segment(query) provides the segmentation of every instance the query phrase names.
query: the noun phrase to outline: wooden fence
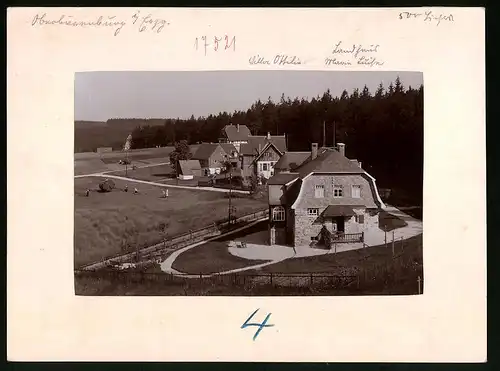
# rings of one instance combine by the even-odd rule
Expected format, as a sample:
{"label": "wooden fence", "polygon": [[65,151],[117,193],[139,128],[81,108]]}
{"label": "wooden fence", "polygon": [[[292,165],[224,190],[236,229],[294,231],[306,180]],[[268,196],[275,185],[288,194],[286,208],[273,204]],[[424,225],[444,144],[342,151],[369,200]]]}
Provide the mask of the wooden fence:
{"label": "wooden fence", "polygon": [[[254,290],[261,290],[264,286],[271,295],[275,289],[307,289],[312,291],[332,294],[336,290],[362,291],[367,292],[371,291],[379,293],[389,289],[389,293],[410,294],[423,294],[423,268],[421,264],[416,263],[411,255],[395,257],[384,263],[371,266],[366,266],[361,269],[351,270],[342,275],[325,272],[319,273],[254,273],[242,272],[230,274],[179,274],[153,273],[138,271],[123,271],[104,269],[93,271],[79,270],[75,271],[75,279],[89,279],[95,282],[106,280],[125,286],[136,284],[157,283],[164,288],[169,285],[183,285],[193,296],[198,292],[205,292],[211,288],[217,288],[219,292],[238,293],[250,293]],[[396,293],[394,287],[400,287]]]}
{"label": "wooden fence", "polygon": [[257,220],[262,219],[268,216],[268,210],[262,210],[260,211],[245,215],[238,218],[234,218],[230,221],[227,219],[212,224],[199,229],[180,234],[169,239],[152,246],[145,246],[135,251],[123,254],[119,254],[105,258],[100,261],[82,266],[80,269],[85,270],[92,270],[104,268],[109,265],[121,263],[153,259],[160,259],[164,256],[169,254],[174,251],[193,243],[201,242],[205,239],[219,235]]}

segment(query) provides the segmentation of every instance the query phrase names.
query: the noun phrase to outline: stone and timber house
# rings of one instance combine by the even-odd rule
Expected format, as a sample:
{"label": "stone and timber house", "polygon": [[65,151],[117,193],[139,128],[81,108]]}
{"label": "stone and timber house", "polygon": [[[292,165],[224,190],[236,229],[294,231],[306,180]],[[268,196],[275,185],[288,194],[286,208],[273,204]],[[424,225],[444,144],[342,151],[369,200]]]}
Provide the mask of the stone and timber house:
{"label": "stone and timber house", "polygon": [[358,161],[349,159],[345,155],[345,145],[340,143],[334,148],[318,148],[317,143],[313,143],[310,154],[303,152],[294,156],[292,151],[284,154],[276,165],[281,170],[268,181],[269,200],[269,244],[332,248],[332,244],[343,243],[358,244],[362,245],[364,241],[364,233],[371,228],[378,228],[378,213],[385,207],[378,193],[375,179],[364,170]]}

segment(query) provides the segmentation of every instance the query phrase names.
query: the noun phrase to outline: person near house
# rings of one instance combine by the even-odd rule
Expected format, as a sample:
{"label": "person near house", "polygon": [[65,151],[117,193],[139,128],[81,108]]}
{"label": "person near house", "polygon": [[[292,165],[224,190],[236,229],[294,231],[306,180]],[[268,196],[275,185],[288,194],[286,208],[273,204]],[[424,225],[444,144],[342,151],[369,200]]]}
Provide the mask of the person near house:
{"label": "person near house", "polygon": [[124,192],[128,192],[128,185],[125,185],[124,190]]}
{"label": "person near house", "polygon": [[89,197],[90,193],[90,191],[88,188],[85,193],[86,197]]}
{"label": "person near house", "polygon": [[139,192],[137,188],[134,188],[134,194],[138,194]]}

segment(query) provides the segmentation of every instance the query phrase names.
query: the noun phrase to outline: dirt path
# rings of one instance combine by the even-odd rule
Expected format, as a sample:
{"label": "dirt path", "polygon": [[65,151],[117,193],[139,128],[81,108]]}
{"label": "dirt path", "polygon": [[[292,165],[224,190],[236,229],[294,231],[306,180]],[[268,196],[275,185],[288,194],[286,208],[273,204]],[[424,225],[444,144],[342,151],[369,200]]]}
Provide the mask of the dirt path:
{"label": "dirt path", "polygon": [[[199,274],[195,275],[182,273],[172,268],[172,265],[177,258],[182,253],[198,246],[206,243],[235,233],[249,228],[263,221],[267,220],[267,218],[262,218],[247,225],[237,229],[201,242],[196,243],[185,247],[172,253],[161,265],[161,269],[163,272],[188,278],[198,278],[201,276]],[[250,266],[216,273],[202,275],[202,277],[209,277],[215,275],[221,275],[234,273],[247,270],[260,268],[268,265],[277,263],[289,257],[285,257],[285,258],[274,260],[268,262]]]}
{"label": "dirt path", "polygon": [[[183,186],[166,184],[148,181],[119,176],[106,173],[94,173],[96,174],[80,175],[76,175],[75,178],[94,177],[98,177],[105,178],[122,180],[132,182],[151,185],[166,188],[176,188],[181,189],[196,190],[207,191],[228,193],[230,190],[225,188],[205,187],[201,187]],[[249,191],[236,190],[234,189],[230,191],[233,193],[250,194]]]}

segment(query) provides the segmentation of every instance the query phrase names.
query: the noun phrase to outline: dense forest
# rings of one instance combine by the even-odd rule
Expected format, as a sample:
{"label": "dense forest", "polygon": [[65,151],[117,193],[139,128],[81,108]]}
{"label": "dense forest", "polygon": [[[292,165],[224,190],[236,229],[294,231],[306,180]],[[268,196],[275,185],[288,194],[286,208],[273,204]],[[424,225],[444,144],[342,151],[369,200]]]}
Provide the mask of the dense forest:
{"label": "dense forest", "polygon": [[[268,131],[273,135],[286,135],[289,151],[305,151],[310,149],[311,142],[317,142],[321,145],[331,146],[335,136],[335,141],[346,143],[346,155],[350,158],[355,158],[363,163],[363,167],[375,177],[380,187],[402,188],[418,193],[421,199],[423,168],[423,87],[405,87],[399,78],[387,86],[379,85],[375,92],[370,92],[366,86],[361,90],[355,89],[350,93],[344,90],[340,97],[333,97],[329,91],[310,100],[282,96],[280,102],[273,102],[270,98],[264,102],[259,100],[245,111],[225,112],[200,118],[151,120],[111,119],[106,123],[108,127],[134,128],[132,134],[133,139],[132,148],[142,148],[171,145],[177,141],[185,139],[191,144],[202,142],[216,142],[221,136],[222,127],[230,123],[248,125],[253,135],[265,135]],[[127,134],[124,133],[116,143],[109,144],[115,147],[123,144]]]}

